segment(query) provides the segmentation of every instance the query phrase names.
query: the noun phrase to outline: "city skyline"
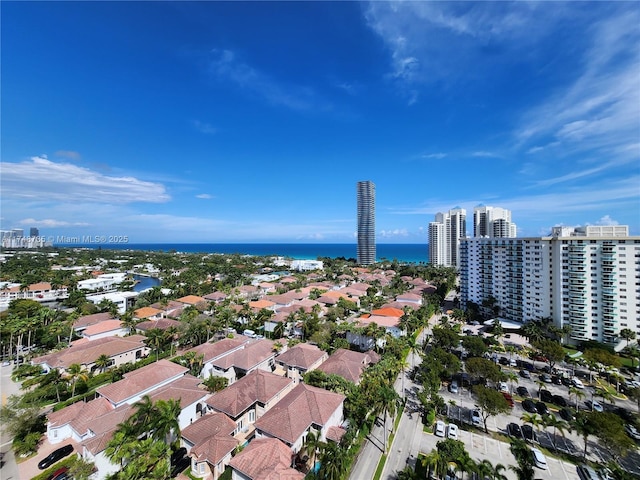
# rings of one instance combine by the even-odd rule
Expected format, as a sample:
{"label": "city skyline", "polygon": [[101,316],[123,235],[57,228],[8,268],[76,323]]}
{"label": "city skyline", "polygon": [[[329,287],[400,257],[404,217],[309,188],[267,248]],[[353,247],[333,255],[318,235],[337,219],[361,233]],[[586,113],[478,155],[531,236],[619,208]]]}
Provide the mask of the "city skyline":
{"label": "city skyline", "polygon": [[554,226],[627,224],[631,235],[640,235],[640,28],[640,4],[628,2],[561,3],[483,2],[256,2],[147,2],[10,2],[2,5],[2,141],[0,230],[37,228],[42,235],[88,236],[126,236],[131,243],[202,242],[357,243],[357,220],[353,207],[353,185],[364,176],[376,184],[376,243],[427,243],[429,224],[437,213],[460,207],[470,213],[480,204],[497,205],[512,212],[519,237],[547,236]]}

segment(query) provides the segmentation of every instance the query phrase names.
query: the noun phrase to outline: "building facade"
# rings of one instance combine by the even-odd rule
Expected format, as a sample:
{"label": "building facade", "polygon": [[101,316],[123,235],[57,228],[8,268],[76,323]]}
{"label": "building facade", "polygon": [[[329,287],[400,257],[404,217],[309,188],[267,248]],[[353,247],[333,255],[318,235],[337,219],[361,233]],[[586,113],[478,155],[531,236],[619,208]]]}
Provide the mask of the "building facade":
{"label": "building facade", "polygon": [[357,221],[358,231],[357,260],[360,265],[367,265],[375,263],[376,259],[375,220],[375,184],[370,181],[361,181],[357,183]]}
{"label": "building facade", "polygon": [[551,318],[557,327],[571,326],[570,338],[575,341],[596,340],[622,348],[626,342],[620,340],[619,334],[622,329],[631,329],[640,336],[640,237],[628,237],[628,229],[604,230],[598,227],[575,228],[555,227],[551,236],[531,238],[470,238],[462,241],[460,275],[461,303],[468,307],[470,302],[477,304],[485,315],[518,322]]}
{"label": "building facade", "polygon": [[512,222],[511,211],[500,207],[496,207],[481,205],[474,207],[473,224],[473,237],[480,237],[516,238],[516,225]]}
{"label": "building facade", "polygon": [[435,221],[429,224],[429,260],[431,264],[436,265],[455,267],[459,267],[459,258],[460,240],[466,237],[466,210],[458,207],[457,207],[446,213],[437,213],[435,217]]}

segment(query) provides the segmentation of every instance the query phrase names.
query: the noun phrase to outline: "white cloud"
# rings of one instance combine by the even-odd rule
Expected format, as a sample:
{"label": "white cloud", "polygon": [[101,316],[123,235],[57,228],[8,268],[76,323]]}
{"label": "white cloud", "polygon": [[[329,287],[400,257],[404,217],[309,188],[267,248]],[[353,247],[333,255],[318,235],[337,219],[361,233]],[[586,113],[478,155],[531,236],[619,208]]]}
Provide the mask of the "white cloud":
{"label": "white cloud", "polygon": [[239,60],[234,52],[230,50],[212,49],[209,64],[209,73],[219,81],[230,82],[241,89],[263,98],[272,105],[283,106],[295,110],[308,110],[312,109],[325,110],[330,107],[321,101],[313,88],[289,84],[282,84],[267,74]]}
{"label": "white cloud", "polygon": [[638,143],[638,126],[640,122],[640,46],[640,12],[636,9],[626,9],[616,16],[597,21],[585,35],[586,48],[582,55],[582,67],[574,81],[564,88],[559,89],[545,101],[522,114],[521,124],[515,133],[518,147],[525,146],[529,153],[540,152],[540,144],[554,147],[554,158],[587,152],[598,152],[597,157],[609,159],[608,167],[613,167],[637,160],[638,149],[621,149],[620,145],[633,145]]}
{"label": "white cloud", "polygon": [[438,153],[425,154],[421,155],[421,158],[426,159],[441,159],[446,157],[448,155],[445,153],[440,152]]}
{"label": "white cloud", "polygon": [[610,226],[619,225],[619,222],[611,218],[609,215],[606,215],[596,222],[595,221],[595,225],[606,226]]}
{"label": "white cloud", "polygon": [[212,195],[204,193],[196,195],[196,198],[201,199],[212,199],[213,197]]}
{"label": "white cloud", "polygon": [[500,158],[500,156],[499,155],[492,152],[486,151],[476,151],[472,153],[473,158],[474,157],[494,158]]}
{"label": "white cloud", "polygon": [[[365,13],[367,24],[383,41],[390,53],[390,72],[388,76],[409,99],[409,103],[416,102],[420,85],[439,83],[446,80],[453,84],[472,69],[474,75],[484,72],[491,72],[494,65],[505,61],[506,53],[518,51],[520,56],[528,54],[528,48],[549,30],[563,14],[564,7],[556,5],[552,8],[540,8],[533,2],[388,2],[372,1],[368,3]],[[483,48],[491,49],[494,55],[483,56],[481,68],[473,69],[478,59],[478,50]]]}
{"label": "white cloud", "polygon": [[59,150],[55,152],[56,156],[65,158],[78,161],[81,160],[81,156],[79,152],[70,150]]}
{"label": "white cloud", "polygon": [[33,157],[29,160],[17,163],[4,162],[0,163],[0,170],[2,174],[2,197],[44,202],[83,203],[103,203],[122,204],[138,202],[162,203],[170,199],[163,184],[144,181],[133,177],[108,176],[90,169],[67,163],[53,162],[43,157]]}
{"label": "white cloud", "polygon": [[394,229],[392,230],[382,230],[379,232],[379,236],[383,238],[384,238],[406,237],[410,235],[406,229]]}
{"label": "white cloud", "polygon": [[80,226],[87,226],[91,224],[84,222],[71,222],[59,220],[52,219],[48,219],[38,220],[32,218],[28,218],[19,221],[18,223],[21,225],[27,225],[37,227],[42,227],[53,228],[57,227]]}
{"label": "white cloud", "polygon": [[193,123],[194,126],[199,132],[210,135],[216,134],[218,131],[218,129],[212,125],[208,123],[202,122],[198,120],[194,120]]}

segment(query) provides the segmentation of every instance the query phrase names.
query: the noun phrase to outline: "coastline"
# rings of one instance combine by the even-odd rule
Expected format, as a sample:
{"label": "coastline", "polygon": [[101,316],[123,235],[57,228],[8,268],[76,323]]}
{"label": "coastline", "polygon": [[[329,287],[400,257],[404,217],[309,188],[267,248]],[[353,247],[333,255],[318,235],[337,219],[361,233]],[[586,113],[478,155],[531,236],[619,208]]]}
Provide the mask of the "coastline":
{"label": "coastline", "polygon": [[[54,244],[55,248],[79,248],[168,252],[187,253],[232,254],[264,256],[280,256],[300,260],[314,260],[320,258],[357,258],[357,244],[329,243],[325,244],[319,243],[134,243],[130,244]],[[376,256],[377,261],[386,260],[417,264],[428,263],[428,244],[385,244],[379,243],[377,247]]]}

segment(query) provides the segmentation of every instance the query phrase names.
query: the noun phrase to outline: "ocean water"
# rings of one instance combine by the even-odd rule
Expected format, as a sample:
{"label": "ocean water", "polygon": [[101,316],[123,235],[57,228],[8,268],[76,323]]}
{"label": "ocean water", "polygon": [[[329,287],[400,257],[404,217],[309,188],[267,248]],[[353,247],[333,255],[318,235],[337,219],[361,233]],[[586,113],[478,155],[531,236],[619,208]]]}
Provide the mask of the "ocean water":
{"label": "ocean water", "polygon": [[[300,260],[309,259],[314,260],[320,257],[334,258],[343,257],[348,259],[357,257],[357,244],[309,244],[259,243],[251,244],[231,243],[227,244],[179,243],[146,243],[142,244],[93,245],[92,248],[151,251],[173,251],[191,253],[243,254],[261,256],[281,256]],[[424,244],[376,244],[376,251],[377,260],[396,260],[402,263],[428,263],[428,244]],[[87,247],[86,243],[81,245],[57,244],[54,246],[65,247]]]}

